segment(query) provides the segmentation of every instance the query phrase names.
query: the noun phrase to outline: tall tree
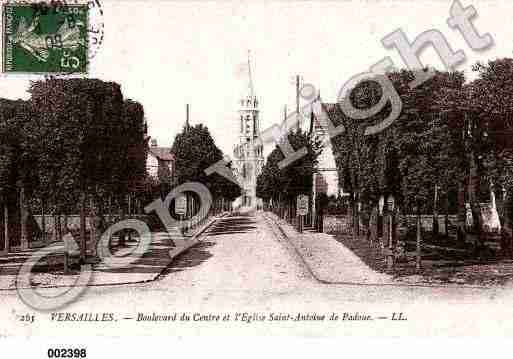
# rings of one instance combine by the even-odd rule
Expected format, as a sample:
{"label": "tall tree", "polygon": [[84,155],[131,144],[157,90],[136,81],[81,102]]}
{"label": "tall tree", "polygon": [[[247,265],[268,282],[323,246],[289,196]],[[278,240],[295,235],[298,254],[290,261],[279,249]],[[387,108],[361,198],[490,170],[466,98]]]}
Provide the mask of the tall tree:
{"label": "tall tree", "polygon": [[[436,211],[438,204],[435,198],[442,187],[445,193],[457,186],[461,165],[457,157],[458,149],[453,140],[457,138],[458,132],[452,129],[446,117],[442,116],[435,107],[436,94],[445,89],[461,89],[464,79],[462,73],[450,73],[436,72],[434,77],[416,88],[410,89],[409,84],[415,77],[415,71],[402,70],[384,75],[392,82],[402,101],[402,110],[398,118],[388,127],[377,134],[365,136],[365,129],[384,120],[390,114],[391,108],[390,102],[378,113],[364,120],[354,120],[350,114],[344,114],[338,104],[327,106],[327,113],[337,126],[343,124],[345,131],[332,139],[333,148],[336,155],[338,172],[345,190],[352,193],[353,211],[357,212],[356,204],[360,201],[369,202],[367,208],[373,207],[380,196],[394,195],[399,205],[411,209],[421,203],[423,211]],[[346,95],[344,101],[350,101],[357,109],[368,109],[376,105],[382,96],[382,90],[377,78],[362,82]]]}
{"label": "tall tree", "polygon": [[223,153],[217,146],[207,127],[202,124],[194,126],[186,126],[181,133],[176,135],[171,151],[175,157],[176,177],[177,184],[182,184],[188,182],[198,182],[205,185],[210,191],[215,200],[222,198],[232,200],[239,196],[241,192],[238,186],[216,173],[209,175],[205,174],[205,170],[223,159]]}
{"label": "tall tree", "polygon": [[265,200],[271,199],[275,202],[284,203],[293,206],[296,197],[301,194],[310,194],[312,190],[313,180],[313,175],[316,170],[318,162],[318,158],[322,151],[320,140],[315,138],[311,138],[307,133],[300,130],[288,133],[288,140],[293,149],[297,151],[303,147],[307,150],[306,154],[295,161],[280,169],[279,163],[285,158],[278,144],[268,157],[257,180],[257,196]]}
{"label": "tall tree", "polygon": [[28,123],[26,133],[31,134],[27,144],[28,149],[37,159],[36,171],[39,182],[36,194],[51,203],[57,216],[58,214],[79,208],[81,213],[81,242],[82,258],[85,258],[85,208],[89,203],[101,214],[106,193],[115,193],[121,198],[125,197],[128,190],[127,182],[129,153],[127,130],[130,126],[124,114],[123,97],[118,84],[89,79],[49,79],[51,80],[33,82],[28,91],[32,94],[30,102],[33,108],[37,110],[38,116]]}

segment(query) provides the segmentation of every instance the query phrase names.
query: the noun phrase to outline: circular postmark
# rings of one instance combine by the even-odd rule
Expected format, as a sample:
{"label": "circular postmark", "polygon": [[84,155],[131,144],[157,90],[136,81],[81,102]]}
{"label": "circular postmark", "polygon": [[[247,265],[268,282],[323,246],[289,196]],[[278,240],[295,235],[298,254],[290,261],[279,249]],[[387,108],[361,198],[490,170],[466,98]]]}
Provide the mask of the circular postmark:
{"label": "circular postmark", "polygon": [[89,53],[89,59],[94,58],[103,44],[105,24],[104,23],[104,15],[103,10],[101,4],[98,0],[89,0],[87,4],[89,8],[89,15],[90,21],[87,29],[88,33]]}

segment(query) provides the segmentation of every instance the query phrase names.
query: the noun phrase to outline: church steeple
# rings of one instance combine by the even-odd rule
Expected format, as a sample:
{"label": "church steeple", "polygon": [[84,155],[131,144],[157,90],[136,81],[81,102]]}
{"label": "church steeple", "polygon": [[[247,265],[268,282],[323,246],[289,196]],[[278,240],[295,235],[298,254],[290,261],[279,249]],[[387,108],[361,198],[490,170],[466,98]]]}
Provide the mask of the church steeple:
{"label": "church steeple", "polygon": [[260,132],[259,129],[259,111],[258,107],[259,103],[257,99],[252,76],[251,59],[251,54],[248,49],[247,67],[246,92],[240,100],[239,114],[240,128],[240,137],[243,138],[243,142],[247,142],[248,140],[252,140],[258,136]]}
{"label": "church steeple", "polygon": [[264,162],[263,155],[263,144],[257,141],[260,132],[259,105],[254,86],[252,75],[251,53],[248,50],[247,67],[245,72],[247,77],[242,84],[243,86],[243,92],[238,111],[239,133],[239,143],[234,146],[234,168],[240,184],[243,190],[238,206],[247,207],[255,207],[259,204],[256,194],[256,189],[257,177],[260,172]]}

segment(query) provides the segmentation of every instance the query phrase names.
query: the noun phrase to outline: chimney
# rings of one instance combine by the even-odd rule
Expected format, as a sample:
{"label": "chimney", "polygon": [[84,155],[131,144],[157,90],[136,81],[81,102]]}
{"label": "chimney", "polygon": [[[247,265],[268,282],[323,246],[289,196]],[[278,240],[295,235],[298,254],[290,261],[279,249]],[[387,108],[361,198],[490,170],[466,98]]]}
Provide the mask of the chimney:
{"label": "chimney", "polygon": [[156,147],[158,146],[157,141],[157,139],[151,139],[151,147]]}

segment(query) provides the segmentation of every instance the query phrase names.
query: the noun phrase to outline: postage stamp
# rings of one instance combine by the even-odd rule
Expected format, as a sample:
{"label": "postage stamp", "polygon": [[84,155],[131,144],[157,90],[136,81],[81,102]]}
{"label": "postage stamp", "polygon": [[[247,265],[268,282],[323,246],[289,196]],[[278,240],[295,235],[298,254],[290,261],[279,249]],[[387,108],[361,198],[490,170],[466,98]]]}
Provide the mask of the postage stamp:
{"label": "postage stamp", "polygon": [[50,5],[43,3],[26,4],[11,3],[3,5],[3,73],[87,73],[88,47],[88,22],[89,8],[87,4],[72,4],[54,3]]}

